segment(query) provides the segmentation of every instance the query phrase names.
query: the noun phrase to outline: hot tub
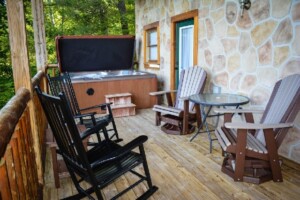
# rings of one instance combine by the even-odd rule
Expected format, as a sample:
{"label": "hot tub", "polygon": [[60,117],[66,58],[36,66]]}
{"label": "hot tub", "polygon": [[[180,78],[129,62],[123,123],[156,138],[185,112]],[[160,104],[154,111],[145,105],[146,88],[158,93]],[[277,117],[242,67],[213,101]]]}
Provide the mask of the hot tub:
{"label": "hot tub", "polygon": [[105,102],[105,95],[111,94],[128,93],[132,93],[132,101],[136,106],[137,109],[151,108],[155,104],[156,100],[155,98],[149,95],[150,92],[157,91],[157,79],[155,74],[150,73],[142,71],[128,70],[108,70],[104,71],[84,72],[77,72],[69,73],[70,75],[80,108],[96,105],[102,102]]}
{"label": "hot tub", "polygon": [[136,108],[151,108],[155,103],[155,98],[149,95],[149,92],[157,91],[157,80],[156,75],[146,72],[133,70],[135,50],[135,36],[125,35],[117,36],[60,36],[56,37],[56,44],[57,58],[61,74],[62,73],[67,72],[69,73],[73,84],[80,108],[83,108],[96,105],[105,102],[105,95],[123,93],[132,93],[132,102],[136,104]]}
{"label": "hot tub", "polygon": [[110,79],[111,80],[129,79],[136,78],[155,77],[157,76],[154,74],[142,71],[130,70],[105,70],[103,71],[96,71],[90,72],[92,71],[86,72],[73,72],[69,73],[72,80],[72,81],[76,82],[77,81],[84,81],[82,80],[89,81],[97,81]]}

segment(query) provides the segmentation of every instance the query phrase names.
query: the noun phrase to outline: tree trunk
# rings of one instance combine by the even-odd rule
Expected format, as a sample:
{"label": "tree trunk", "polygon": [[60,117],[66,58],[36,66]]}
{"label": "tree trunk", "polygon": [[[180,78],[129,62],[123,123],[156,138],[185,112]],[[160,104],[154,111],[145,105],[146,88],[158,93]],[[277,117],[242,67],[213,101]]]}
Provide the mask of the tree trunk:
{"label": "tree trunk", "polygon": [[117,6],[120,14],[120,19],[122,30],[123,35],[125,35],[129,34],[128,23],[126,16],[126,10],[125,1],[123,0],[118,0]]}

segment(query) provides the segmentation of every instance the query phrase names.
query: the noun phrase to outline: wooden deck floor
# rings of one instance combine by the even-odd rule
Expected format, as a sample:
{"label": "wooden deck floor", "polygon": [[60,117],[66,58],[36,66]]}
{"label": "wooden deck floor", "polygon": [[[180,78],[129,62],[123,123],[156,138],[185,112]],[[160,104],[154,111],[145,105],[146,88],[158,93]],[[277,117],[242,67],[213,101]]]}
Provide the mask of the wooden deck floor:
{"label": "wooden deck floor", "polygon": [[[207,138],[207,135],[203,134],[197,137],[193,142],[188,142],[191,135],[185,136],[176,136],[164,134],[159,127],[154,126],[154,112],[150,109],[145,110],[138,110],[136,116],[130,117],[116,118],[118,130],[125,143],[139,135],[147,135],[149,139],[145,145],[147,158],[153,183],[160,188],[150,199],[155,199],[166,200],[170,199],[174,200],[229,199],[280,199],[289,200],[300,199],[300,166],[284,160],[283,169],[284,182],[280,183],[275,183],[272,181],[258,185],[234,182],[231,178],[221,172],[220,169],[222,159],[219,145],[214,141],[213,151],[210,155]],[[51,162],[47,161],[45,178],[46,186],[44,189],[44,199],[59,199],[76,193],[70,178],[61,179],[61,188],[56,189],[54,185],[50,163]],[[105,197],[108,199],[130,182],[132,178],[130,175],[126,175],[113,184],[107,187],[103,192]],[[142,184],[125,194],[119,199],[134,199],[146,190],[146,185]]]}

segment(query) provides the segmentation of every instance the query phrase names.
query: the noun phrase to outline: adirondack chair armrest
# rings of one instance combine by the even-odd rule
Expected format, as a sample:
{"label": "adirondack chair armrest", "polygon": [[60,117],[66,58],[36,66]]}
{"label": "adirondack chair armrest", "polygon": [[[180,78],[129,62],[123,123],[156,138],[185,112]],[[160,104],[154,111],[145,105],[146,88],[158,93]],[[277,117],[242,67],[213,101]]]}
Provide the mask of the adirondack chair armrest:
{"label": "adirondack chair armrest", "polygon": [[246,113],[261,114],[265,111],[261,110],[257,110],[247,109],[235,109],[219,108],[214,108],[214,110],[215,112],[220,114],[227,113],[233,113],[231,114],[238,113]]}
{"label": "adirondack chair armrest", "polygon": [[101,160],[96,160],[98,161],[91,164],[92,168],[97,166],[97,165],[105,163],[115,161],[113,160],[117,160],[121,157],[128,153],[134,149],[138,147],[143,147],[143,143],[145,143],[148,139],[148,137],[144,135],[142,135],[134,139],[125,145],[120,147],[120,148],[114,151],[113,151],[107,155],[102,158]]}
{"label": "adirondack chair armrest", "polygon": [[150,92],[149,95],[154,96],[158,96],[170,93],[175,93],[178,91],[176,90],[171,90],[167,91],[164,91]]}
{"label": "adirondack chair armrest", "polygon": [[225,127],[227,128],[234,129],[270,129],[285,128],[289,128],[293,126],[293,123],[287,123],[269,124],[265,124],[253,123],[235,122],[231,122],[229,123],[225,123]]}
{"label": "adirondack chair armrest", "polygon": [[189,100],[189,97],[179,97],[178,100],[185,101],[185,100]]}

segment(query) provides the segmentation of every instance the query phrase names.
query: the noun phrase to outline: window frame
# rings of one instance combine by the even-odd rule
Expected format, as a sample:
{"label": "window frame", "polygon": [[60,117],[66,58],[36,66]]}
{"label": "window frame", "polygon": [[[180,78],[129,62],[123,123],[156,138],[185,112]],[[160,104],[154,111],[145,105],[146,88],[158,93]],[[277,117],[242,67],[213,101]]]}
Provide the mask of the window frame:
{"label": "window frame", "polygon": [[[144,49],[144,67],[146,68],[150,68],[159,69],[160,67],[160,44],[159,23],[158,21],[147,25],[143,27],[144,32],[144,36],[143,41],[144,46],[143,51]],[[148,50],[152,47],[157,47],[157,59],[155,60],[150,60],[149,57],[150,50]],[[152,31],[156,32],[156,44],[149,45],[149,33],[154,32]]]}

